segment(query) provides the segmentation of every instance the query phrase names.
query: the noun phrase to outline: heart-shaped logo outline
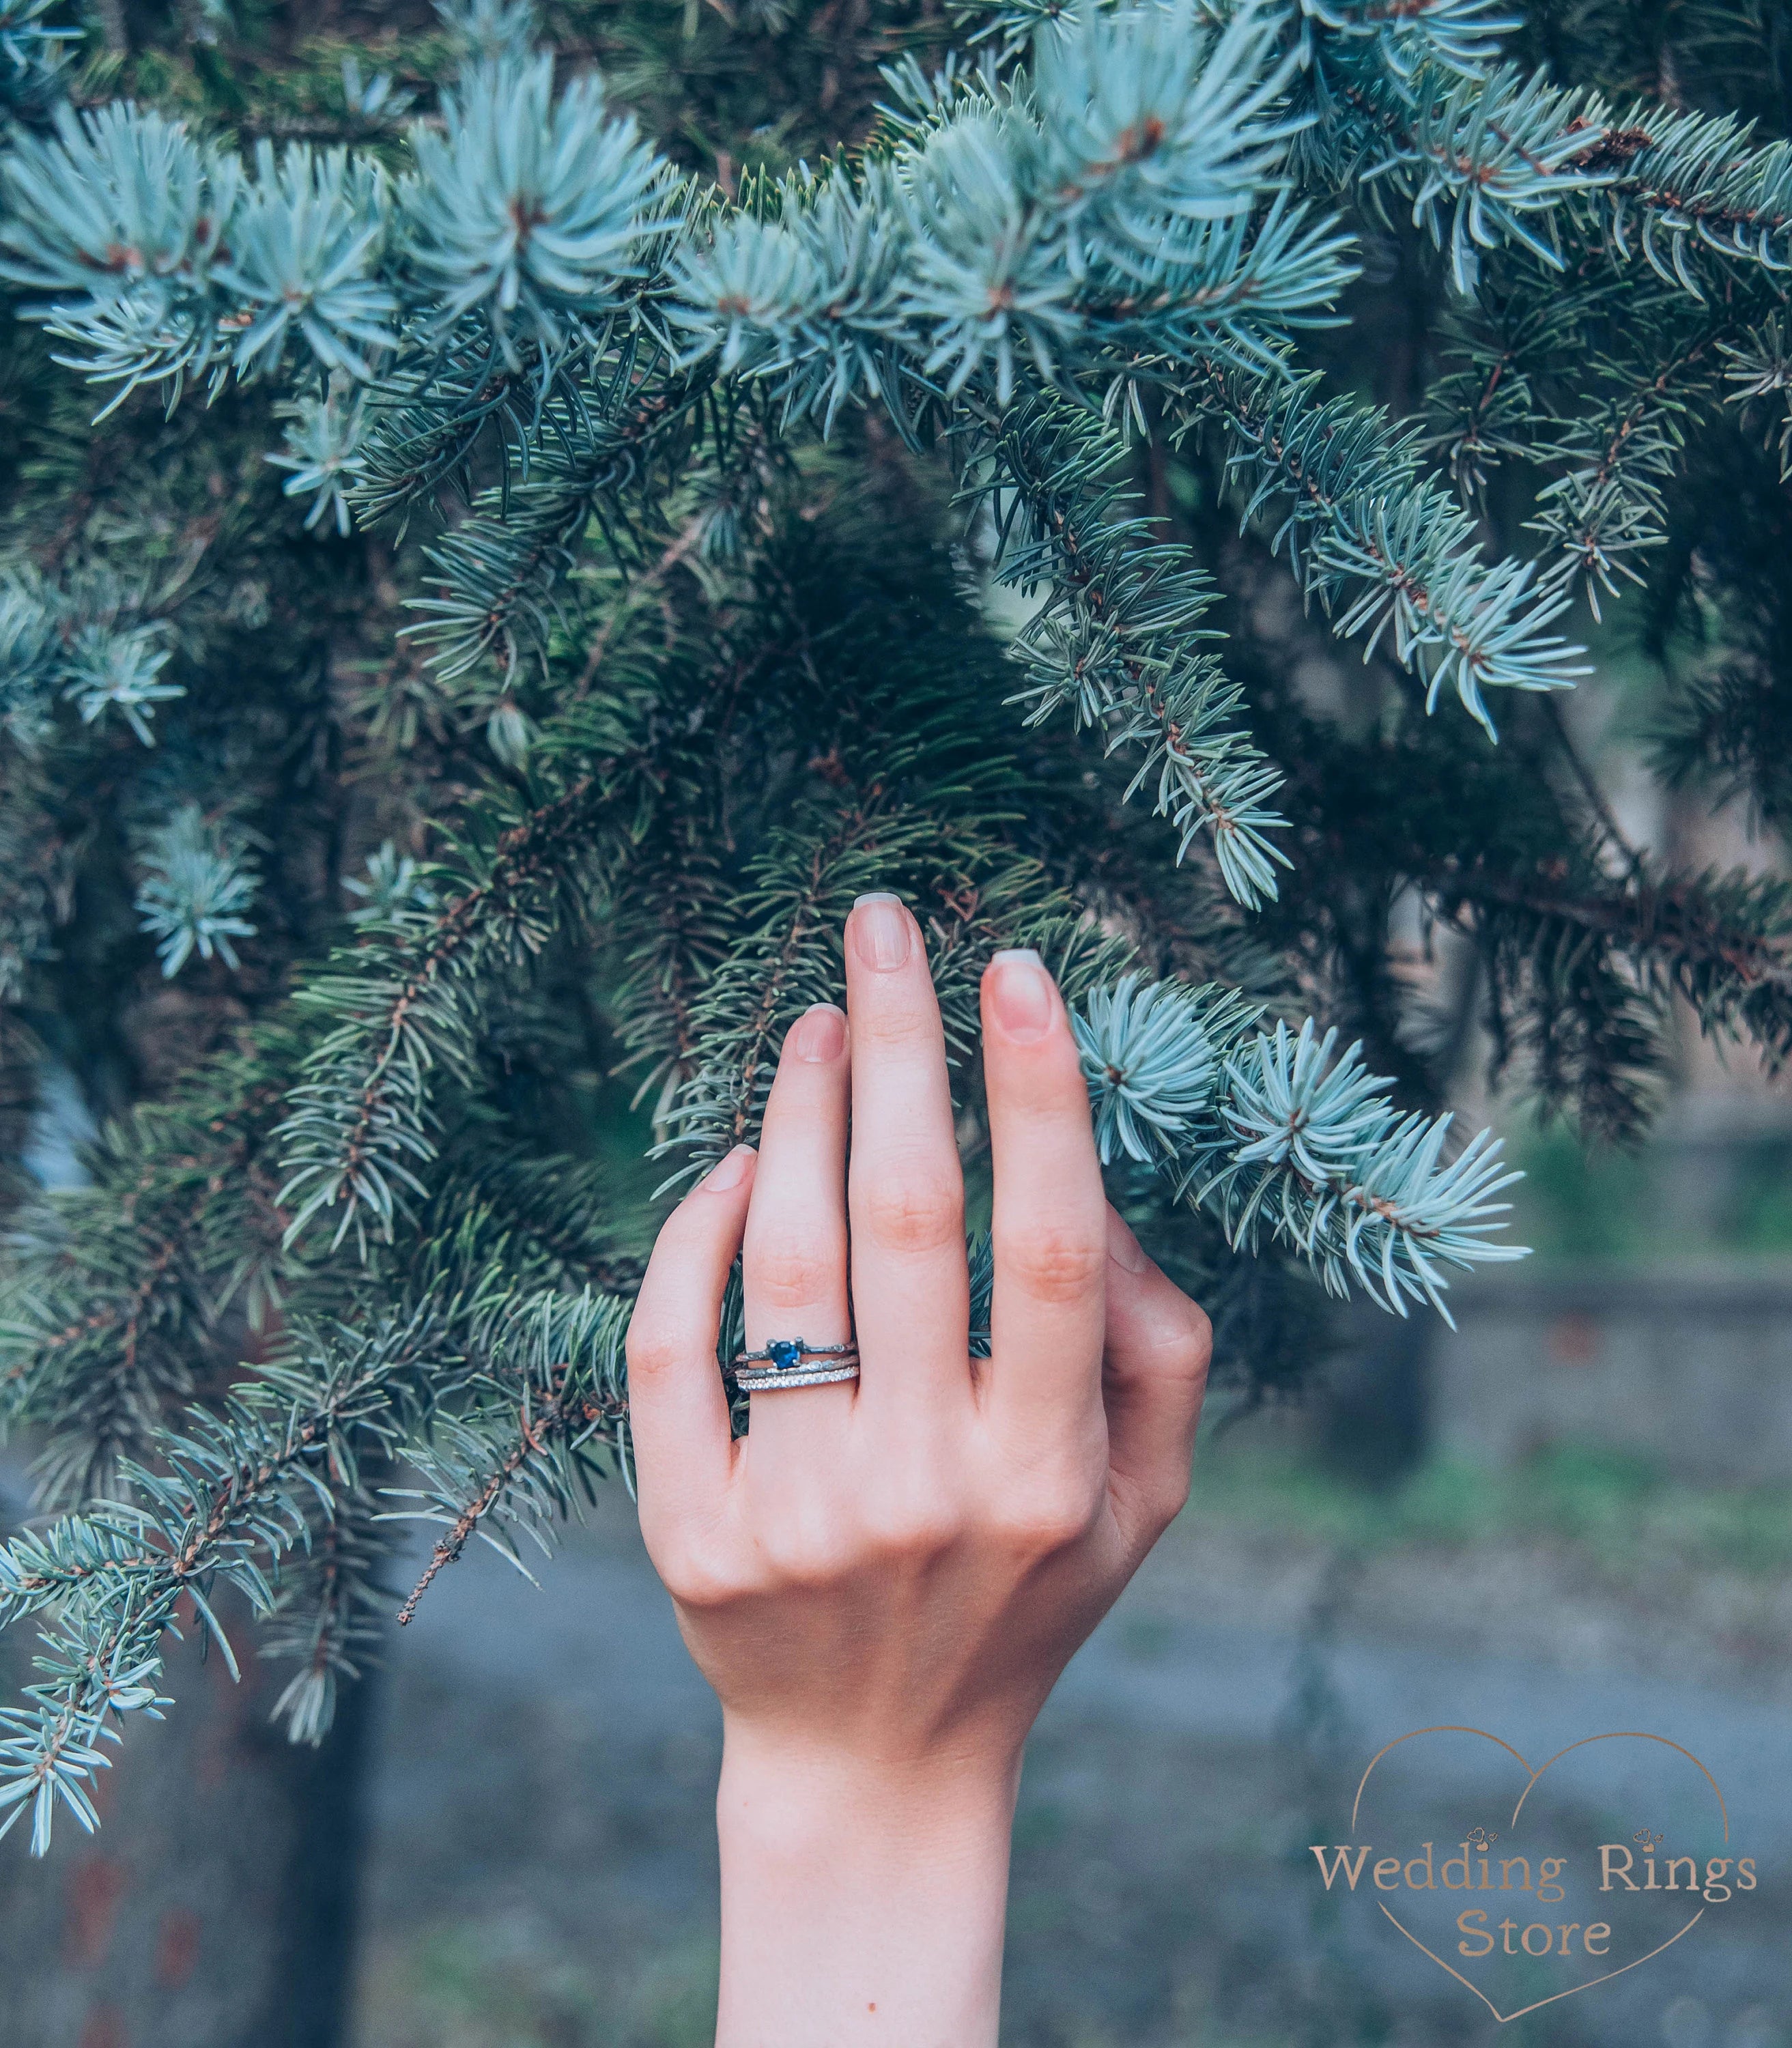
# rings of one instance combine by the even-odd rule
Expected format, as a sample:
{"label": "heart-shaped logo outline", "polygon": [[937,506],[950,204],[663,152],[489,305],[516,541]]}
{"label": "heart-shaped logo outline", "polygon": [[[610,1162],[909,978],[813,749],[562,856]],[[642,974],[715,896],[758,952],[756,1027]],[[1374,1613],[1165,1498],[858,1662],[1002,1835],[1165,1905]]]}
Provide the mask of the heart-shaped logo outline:
{"label": "heart-shaped logo outline", "polygon": [[[1440,1724],[1410,1732],[1387,1744],[1370,1760],[1360,1782],[1352,1810],[1351,1835],[1355,1839],[1362,1799],[1372,1774],[1383,1757],[1402,1744],[1423,1736],[1443,1732],[1463,1732],[1481,1737],[1507,1751],[1527,1773],[1527,1782],[1515,1806],[1509,1826],[1515,1826],[1531,1790],[1558,1760],[1595,1743],[1618,1740],[1643,1740],[1658,1743],[1685,1757],[1705,1777],[1717,1801],[1726,1846],[1730,1834],[1727,1802],[1711,1771],[1695,1754],[1670,1739],[1643,1731],[1612,1731],[1579,1740],[1534,1768],[1515,1747],[1486,1730],[1464,1724]],[[1647,1954],[1591,1980],[1551,1995],[1510,2014],[1502,2013],[1480,1988],[1418,1938],[1383,1903],[1377,1901],[1379,1909],[1409,1941],[1479,1998],[1500,2024],[1508,2023],[1546,2005],[1578,1994],[1641,1966],[1682,1938],[1704,1916],[1703,1906],[1679,1930]]]}

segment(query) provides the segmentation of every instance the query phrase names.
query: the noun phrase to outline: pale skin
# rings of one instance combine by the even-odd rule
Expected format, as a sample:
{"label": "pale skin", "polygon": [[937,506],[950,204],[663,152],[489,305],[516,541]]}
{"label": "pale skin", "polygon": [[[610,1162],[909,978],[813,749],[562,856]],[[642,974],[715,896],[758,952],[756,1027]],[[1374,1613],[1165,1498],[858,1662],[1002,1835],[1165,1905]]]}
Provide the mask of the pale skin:
{"label": "pale skin", "polygon": [[[1024,1741],[1053,1684],[1184,1501],[1211,1342],[1206,1317],[1150,1263],[1104,1199],[1076,1053],[1060,994],[1034,955],[999,954],[983,977],[982,1014],[994,1184],[991,1357],[970,1358],[963,1193],[941,1025],[919,928],[894,897],[863,898],[846,926],[847,1007],[810,1010],[787,1034],[757,1150],[738,1147],[680,1204],[658,1238],[628,1340],[642,1534],[694,1658],[721,1700],[725,1741],[718,1803],[723,1919],[717,2048],[994,2048],[1010,1832]],[[714,1356],[723,1291],[736,1254],[743,1258],[747,1343],[795,1336],[819,1344],[857,1336],[859,1381],[754,1394],[748,1436],[734,1441]]]}

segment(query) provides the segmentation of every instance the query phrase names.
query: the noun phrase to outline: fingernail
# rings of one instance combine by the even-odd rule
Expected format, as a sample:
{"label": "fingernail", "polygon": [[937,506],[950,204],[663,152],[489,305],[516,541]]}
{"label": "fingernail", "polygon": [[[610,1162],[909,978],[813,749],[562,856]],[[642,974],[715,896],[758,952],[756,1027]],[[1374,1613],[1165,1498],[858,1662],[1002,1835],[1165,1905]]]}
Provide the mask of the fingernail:
{"label": "fingernail", "polygon": [[836,1006],[826,1003],[814,1005],[793,1026],[786,1045],[797,1057],[812,1063],[825,1063],[837,1058],[846,1047],[847,1022],[844,1012]]}
{"label": "fingernail", "polygon": [[1125,1270],[1135,1273],[1145,1271],[1149,1263],[1132,1230],[1111,1207],[1107,1212],[1107,1247],[1109,1257]]}
{"label": "fingernail", "polygon": [[754,1156],[754,1147],[743,1143],[734,1148],[712,1169],[701,1185],[706,1191],[717,1193],[727,1191],[739,1185],[747,1176]]}
{"label": "fingernail", "polygon": [[851,917],[853,946],[863,964],[875,970],[885,972],[901,967],[908,960],[911,925],[898,897],[886,892],[873,892],[857,898]]}
{"label": "fingernail", "polygon": [[1045,1036],[1053,1018],[1052,983],[1036,951],[1030,948],[1014,948],[995,952],[991,961],[991,1005],[995,1018],[1008,1036],[1019,1042],[1032,1042]]}

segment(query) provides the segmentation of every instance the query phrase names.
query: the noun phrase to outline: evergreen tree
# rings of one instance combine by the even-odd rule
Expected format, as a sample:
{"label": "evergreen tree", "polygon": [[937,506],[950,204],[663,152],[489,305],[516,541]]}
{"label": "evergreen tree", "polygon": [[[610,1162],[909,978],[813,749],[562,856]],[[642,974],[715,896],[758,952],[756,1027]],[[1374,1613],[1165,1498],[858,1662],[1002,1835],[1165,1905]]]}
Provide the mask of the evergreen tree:
{"label": "evergreen tree", "polygon": [[[39,1628],[37,1681],[0,1724],[0,1800],[41,1849],[134,1714],[157,1712],[168,1631],[234,1587],[293,1667],[279,1710],[295,1740],[317,1740],[385,1624],[393,1517],[440,1526],[428,1581],[477,1534],[510,1546],[630,1466],[623,1340],[654,1198],[754,1131],[783,1029],[840,983],[840,924],[861,890],[896,888],[921,917],[960,1076],[967,1162],[980,1158],[974,992],[994,947],[1038,945],[1071,998],[1115,1197],[1214,1310],[1224,1369],[1259,1387],[1294,1369],[1322,1289],[1429,1314],[1455,1270],[1506,1257],[1498,1146],[1451,1125],[1449,1034],[1423,1027],[1390,933],[1398,906],[1467,941],[1498,1066],[1595,1134],[1635,1133],[1655,1101],[1681,998],[1712,1035],[1792,1049],[1791,894],[1778,880],[1678,870],[1626,842],[1558,711],[1590,661],[1570,637],[1622,597],[1674,675],[1659,718],[1659,769],[1786,820],[1792,155],[1783,8],[1542,7],[1522,21],[1483,0],[968,1],[947,25],[919,6],[474,5],[401,29],[104,11],[83,38],[43,0],[0,0],[6,582],[0,592],[0,936],[13,1242],[0,1340],[0,1418],[41,1433],[44,1515],[0,1549],[0,1619]],[[1340,709],[1301,682],[1334,643],[1363,674]],[[45,1166],[75,1104],[94,1120],[78,1177]]]}

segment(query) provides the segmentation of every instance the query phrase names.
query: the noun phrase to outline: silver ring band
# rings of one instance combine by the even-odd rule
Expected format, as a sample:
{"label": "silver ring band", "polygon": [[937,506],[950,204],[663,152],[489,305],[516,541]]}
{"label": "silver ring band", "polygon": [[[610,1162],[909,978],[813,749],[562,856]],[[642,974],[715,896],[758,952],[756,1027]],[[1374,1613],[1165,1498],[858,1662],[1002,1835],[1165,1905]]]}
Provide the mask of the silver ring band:
{"label": "silver ring band", "polygon": [[735,1386],[743,1392],[772,1391],[856,1381],[860,1376],[860,1368],[855,1361],[804,1369],[750,1368],[735,1374]]}
{"label": "silver ring band", "polygon": [[851,1340],[834,1344],[812,1345],[801,1338],[772,1340],[759,1348],[737,1352],[730,1371],[739,1389],[748,1392],[841,1383],[856,1379],[860,1375],[857,1345]]}

